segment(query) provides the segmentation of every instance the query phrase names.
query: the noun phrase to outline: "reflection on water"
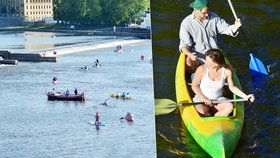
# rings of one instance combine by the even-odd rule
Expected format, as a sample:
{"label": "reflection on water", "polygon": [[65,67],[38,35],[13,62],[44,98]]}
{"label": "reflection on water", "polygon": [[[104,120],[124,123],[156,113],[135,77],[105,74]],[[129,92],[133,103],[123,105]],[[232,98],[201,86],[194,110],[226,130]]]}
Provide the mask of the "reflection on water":
{"label": "reflection on water", "polygon": [[23,35],[24,41],[24,49],[28,51],[29,50],[36,50],[45,49],[54,48],[55,42],[53,38],[56,38],[55,33],[51,33],[33,32],[24,32],[21,34],[16,34],[20,36]]}
{"label": "reflection on water", "polygon": [[[16,53],[33,52],[37,50],[48,49],[52,49],[56,47],[63,46],[71,45],[75,44],[91,42],[91,43],[100,42],[107,40],[110,40],[115,38],[111,36],[84,36],[76,34],[63,33],[41,32],[0,32],[0,50],[8,50]],[[14,42],[17,41],[16,43]]]}
{"label": "reflection on water", "polygon": [[54,48],[54,44],[33,44],[25,43],[24,47],[25,45],[24,49],[29,50],[38,50],[43,49]]}
{"label": "reflection on water", "polygon": [[[248,93],[253,92],[257,95],[257,100],[253,105],[245,104],[245,117],[243,129],[240,140],[232,157],[278,157],[280,140],[279,133],[280,89],[279,66],[277,67],[280,58],[279,54],[280,50],[279,45],[280,41],[279,22],[279,13],[279,4],[275,1],[253,1],[245,0],[241,2],[232,2],[238,15],[242,18],[246,33],[249,38],[250,45],[253,49],[254,55],[271,68],[270,76],[264,80],[251,80],[249,69],[249,53],[246,49],[243,37],[239,36],[235,38],[224,36],[220,36],[220,47],[226,54],[234,68],[236,68],[243,90]],[[153,25],[152,30],[153,43],[154,75],[154,86],[155,98],[166,98],[176,100],[175,93],[175,74],[176,64],[179,56],[178,47],[179,43],[178,34],[181,21],[193,11],[188,7],[189,2],[182,0],[151,0],[152,21]],[[203,151],[191,136],[182,123],[179,112],[175,111],[167,115],[160,116],[156,116],[157,144],[157,153],[159,157],[209,157],[209,155]],[[212,0],[210,3],[209,9],[222,17],[231,24],[235,21],[226,1]]]}

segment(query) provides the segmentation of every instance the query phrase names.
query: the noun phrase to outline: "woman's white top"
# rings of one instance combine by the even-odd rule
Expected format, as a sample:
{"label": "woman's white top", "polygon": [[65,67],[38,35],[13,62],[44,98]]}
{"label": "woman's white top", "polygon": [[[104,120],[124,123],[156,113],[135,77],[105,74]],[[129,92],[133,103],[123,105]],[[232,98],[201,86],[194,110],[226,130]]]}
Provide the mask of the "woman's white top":
{"label": "woman's white top", "polygon": [[222,89],[225,84],[225,69],[226,68],[222,67],[222,75],[220,80],[218,81],[214,81],[209,78],[208,68],[206,66],[206,72],[204,76],[202,78],[200,84],[200,88],[204,96],[205,96],[209,99],[214,100],[218,99],[218,98],[223,96]]}

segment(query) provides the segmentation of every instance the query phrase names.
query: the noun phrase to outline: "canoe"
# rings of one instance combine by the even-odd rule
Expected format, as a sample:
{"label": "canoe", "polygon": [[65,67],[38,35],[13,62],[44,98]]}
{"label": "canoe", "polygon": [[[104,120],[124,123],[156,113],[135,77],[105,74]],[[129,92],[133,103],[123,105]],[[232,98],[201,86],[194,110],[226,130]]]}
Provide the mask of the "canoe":
{"label": "canoe", "polygon": [[113,98],[126,100],[127,99],[131,99],[131,96],[124,96],[115,94],[111,94],[109,95]]}
{"label": "canoe", "polygon": [[47,94],[48,100],[60,100],[75,101],[84,101],[85,99],[84,93],[81,93],[77,95],[70,93],[67,97],[67,95],[64,94],[66,93],[57,92],[53,93],[55,92],[48,92]]}
{"label": "canoe", "polygon": [[[230,116],[208,117],[201,117],[195,109],[194,105],[188,106],[180,106],[179,109],[182,120],[185,125],[192,136],[195,140],[209,155],[213,157],[218,158],[230,157],[234,151],[240,137],[244,119],[244,102],[234,102],[234,110]],[[175,82],[177,103],[188,102],[193,102],[192,99],[194,95],[190,85],[186,82],[189,76],[185,76],[185,54],[181,53],[177,64]],[[235,73],[234,72],[233,77],[234,83],[237,87],[241,89],[239,81]],[[236,95],[231,94],[231,98],[238,99]]]}

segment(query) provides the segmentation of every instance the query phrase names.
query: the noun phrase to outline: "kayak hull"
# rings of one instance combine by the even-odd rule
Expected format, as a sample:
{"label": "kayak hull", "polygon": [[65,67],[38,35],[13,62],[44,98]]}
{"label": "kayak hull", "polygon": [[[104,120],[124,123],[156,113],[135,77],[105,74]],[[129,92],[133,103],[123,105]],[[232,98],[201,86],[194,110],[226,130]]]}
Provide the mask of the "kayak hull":
{"label": "kayak hull", "polygon": [[[243,124],[244,116],[244,102],[234,102],[234,110],[232,116],[207,117],[201,117],[197,112],[194,105],[186,106],[180,106],[179,109],[181,117],[185,125],[192,136],[196,141],[209,155],[213,157],[218,158],[230,157],[234,151],[240,137]],[[185,63],[185,54],[181,53],[178,62],[176,72],[175,82],[177,102],[179,103],[186,102],[192,102],[193,93],[191,89],[190,85],[186,84]],[[237,74],[233,74],[233,78],[235,85],[241,89],[239,81],[236,75]],[[237,99],[237,96],[233,95],[232,96],[233,99]]]}

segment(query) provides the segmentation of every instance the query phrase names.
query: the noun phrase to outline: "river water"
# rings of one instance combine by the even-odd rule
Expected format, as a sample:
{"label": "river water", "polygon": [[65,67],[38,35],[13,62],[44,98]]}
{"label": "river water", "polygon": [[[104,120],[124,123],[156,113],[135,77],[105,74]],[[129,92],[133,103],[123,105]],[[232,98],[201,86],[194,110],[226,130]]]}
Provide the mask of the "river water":
{"label": "river water", "polygon": [[[261,85],[258,81],[251,79],[249,68],[249,53],[246,49],[244,40],[241,34],[236,38],[225,36],[220,36],[220,47],[226,54],[234,68],[237,68],[237,74],[240,80],[244,92],[251,92],[255,94],[257,98],[254,104],[250,105],[246,103],[245,108],[245,117],[243,129],[240,140],[232,157],[279,157],[280,151],[280,119],[279,114],[280,96],[279,92],[280,86],[280,77],[279,64],[280,56],[279,39],[280,33],[279,29],[280,11],[280,4],[277,0],[265,1],[258,0],[256,1],[243,0],[238,2],[234,1],[232,2],[238,15],[243,19],[243,25],[251,47],[255,56],[259,58],[266,66],[270,68],[270,74]],[[154,65],[154,84],[155,98],[167,98],[176,101],[175,86],[175,71],[177,62],[179,55],[178,49],[179,41],[178,34],[181,21],[193,11],[188,7],[189,3],[184,0],[151,0],[153,49]],[[183,124],[178,111],[166,115],[156,116],[157,157],[210,157],[194,140]],[[209,8],[230,23],[234,23],[234,18],[226,1],[211,0]]]}
{"label": "river water", "polygon": [[[0,101],[0,157],[92,157],[96,158],[105,157],[156,157],[155,134],[155,127],[153,101],[153,74],[152,65],[149,61],[152,55],[150,40],[138,40],[140,41],[129,45],[122,45],[124,53],[113,53],[114,46],[109,45],[105,48],[65,55],[60,57],[56,63],[44,62],[32,63],[34,62],[22,62],[17,66],[10,66],[0,67]],[[85,103],[66,101],[47,101],[46,92],[53,89],[64,91],[68,90],[73,91],[75,87],[80,91],[85,91],[86,99]],[[9,33],[5,33],[5,40],[1,39],[1,49],[8,49],[18,51],[28,49],[23,49],[24,45],[15,43],[15,49],[3,47],[3,45],[10,45],[9,41],[15,41],[19,35],[24,42],[24,39],[21,34]],[[91,37],[67,36],[54,38],[60,38],[61,43],[77,43],[89,41],[92,42],[96,40]],[[124,91],[129,92],[132,100],[118,100],[111,97],[107,106],[99,105],[106,99],[110,97],[109,94]],[[97,128],[88,122],[94,121],[94,116],[97,111],[101,116],[101,121],[108,125]],[[133,113],[135,120],[133,124],[119,121],[128,112]],[[92,68],[96,59],[99,59],[102,65],[98,68]],[[96,37],[100,42],[108,39],[118,41],[112,37]],[[54,85],[50,82],[54,76],[58,78],[59,83]],[[79,68],[86,65],[89,67],[88,72]],[[141,54],[145,56],[146,60],[140,61]],[[46,43],[50,44],[58,45],[58,43]],[[42,36],[47,35],[42,32]],[[31,44],[36,45],[36,42]]]}

